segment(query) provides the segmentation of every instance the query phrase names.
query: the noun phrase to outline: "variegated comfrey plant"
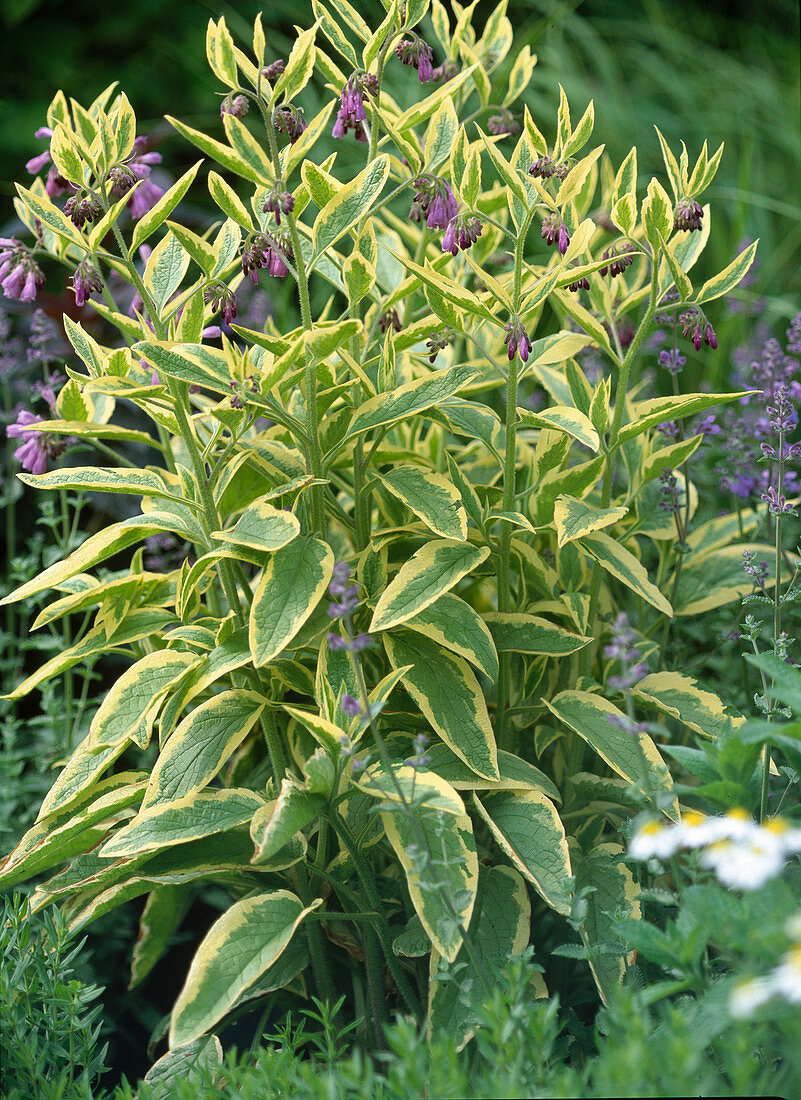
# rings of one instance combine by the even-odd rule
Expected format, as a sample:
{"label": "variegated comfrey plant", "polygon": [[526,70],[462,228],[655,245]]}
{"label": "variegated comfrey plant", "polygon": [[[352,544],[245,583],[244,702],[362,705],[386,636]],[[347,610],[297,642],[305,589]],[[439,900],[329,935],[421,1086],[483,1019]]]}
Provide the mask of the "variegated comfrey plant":
{"label": "variegated comfrey plant", "polygon": [[[166,191],[156,187],[130,102],[111,87],[86,108],[58,93],[49,111],[51,175],[19,189],[17,212],[36,242],[6,246],[11,291],[36,286],[43,254],[69,270],[87,322],[63,321],[77,358],[50,420],[29,419],[18,428],[38,466],[26,485],[134,494],[142,511],[102,530],[7,598],[56,591],[33,626],[94,612],[94,624],[10,693],[17,699],[79,661],[114,650],[129,662],[56,779],[34,826],[2,864],[3,887],[39,876],[32,907],[61,904],[77,928],[133,898],[146,897],[130,980],[140,982],[159,959],[190,900],[210,881],[226,888],[232,902],[198,947],[170,1021],[172,1048],[198,1042],[242,1004],[286,985],[327,997],[352,987],[354,1009],[380,1024],[388,1001],[467,1041],[472,1020],[457,983],[479,985],[550,922],[569,920],[580,933],[602,998],[625,965],[607,950],[614,915],[639,916],[636,882],[622,860],[619,825],[644,804],[674,820],[681,810],[652,732],[681,741],[690,729],[712,738],[731,719],[716,696],[662,664],[671,621],[734,600],[750,587],[735,540],[757,524],[748,513],[691,526],[698,498],[686,469],[703,436],[680,425],[737,394],[645,394],[638,354],[659,310],[706,355],[716,342],[706,308],[736,285],[753,260],[754,245],[700,288],[690,278],[710,231],[710,212],[697,201],[713,178],[722,150],[691,163],[662,144],[667,180],[639,184],[635,149],[616,171],[592,138],[592,103],[574,126],[563,92],[555,127],[520,105],[537,59],[523,48],[502,84],[494,76],[514,42],[503,2],[479,31],[459,3],[393,0],[375,31],[346,0],[313,0],[314,24],[300,32],[286,61],[268,55],[260,18],[248,53],[235,44],[223,20],[209,23],[206,53],[225,94],[216,135],[168,120],[204,157]],[[185,557],[166,572],[145,568],[140,547],[124,569],[102,569],[109,558],[164,532],[187,544]],[[96,441],[103,465],[44,468],[45,440]],[[221,215],[208,228],[180,221],[181,202],[202,176]],[[248,294],[257,283],[285,288],[284,313],[245,325]],[[151,430],[118,425],[115,410],[135,405]],[[128,442],[150,448],[151,464],[132,466]],[[662,715],[660,727],[636,724],[637,710]],[[444,981],[441,965],[459,961],[458,983]],[[614,617],[628,608],[625,646]],[[656,428],[678,425],[668,443]]]}

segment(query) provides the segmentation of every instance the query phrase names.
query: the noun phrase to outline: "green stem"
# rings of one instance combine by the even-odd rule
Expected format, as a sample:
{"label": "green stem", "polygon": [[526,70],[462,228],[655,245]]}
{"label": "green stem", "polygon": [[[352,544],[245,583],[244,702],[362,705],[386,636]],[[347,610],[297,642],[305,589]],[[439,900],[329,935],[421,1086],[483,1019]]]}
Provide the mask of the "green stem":
{"label": "green stem", "polygon": [[332,816],[332,825],[351,858],[370,905],[378,914],[376,930],[387,964],[398,988],[410,1010],[419,1021],[422,1017],[422,1007],[418,997],[392,948],[392,936],[385,910],[376,886],[371,867],[363,858],[356,841],[348,826],[337,813]]}
{"label": "green stem", "polygon": [[[651,283],[648,306],[625,357],[620,365],[617,382],[613,418],[610,428],[602,488],[601,508],[609,508],[620,432],[624,415],[628,383],[631,368],[640,346],[651,326],[656,309],[658,292],[659,252],[657,248],[652,258]],[[596,561],[593,566],[590,588],[589,627],[597,641],[598,633],[596,620],[600,590],[601,567]],[[584,674],[589,676],[596,645],[587,645],[583,652]]]}

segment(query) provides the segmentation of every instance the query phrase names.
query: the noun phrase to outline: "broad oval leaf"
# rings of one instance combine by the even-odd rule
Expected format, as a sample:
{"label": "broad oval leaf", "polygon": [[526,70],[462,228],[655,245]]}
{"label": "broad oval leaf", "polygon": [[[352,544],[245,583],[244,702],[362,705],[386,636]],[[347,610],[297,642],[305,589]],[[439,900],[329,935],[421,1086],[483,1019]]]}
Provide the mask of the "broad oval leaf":
{"label": "broad oval leaf", "polygon": [[261,551],[275,551],[291,542],[300,532],[300,523],[294,514],[274,507],[265,498],[259,498],[249,505],[230,530],[212,532],[212,538]]}
{"label": "broad oval leaf", "polygon": [[651,674],[638,681],[632,688],[633,694],[644,702],[677,719],[696,732],[710,738],[716,738],[725,733],[728,728],[740,726],[745,722],[745,718],[736,712],[730,713],[732,708],[726,707],[716,694],[699,686],[693,677],[678,672],[665,671]]}
{"label": "broad oval leaf", "polygon": [[443,538],[465,540],[467,536],[467,519],[459,492],[450,480],[442,474],[411,465],[400,465],[379,476],[382,483],[432,530]]}
{"label": "broad oval leaf", "polygon": [[236,902],[210,929],[193,958],[185,984],[175,1003],[170,1029],[170,1048],[183,1047],[196,1040],[223,1018],[247,987],[280,957],[304,917],[322,904],[322,898],[305,907],[298,897],[288,891],[280,890]]}
{"label": "broad oval leaf", "polygon": [[481,796],[473,795],[475,805],[501,848],[511,859],[516,869],[532,884],[548,905],[565,915],[571,911],[572,869],[564,828],[555,806],[545,795],[536,791],[500,791]]}
{"label": "broad oval leaf", "polygon": [[487,612],[483,616],[499,652],[517,652],[539,654],[555,657],[567,656],[579,650],[591,642],[591,638],[573,633],[541,617],[521,613]]}
{"label": "broad oval leaf", "polygon": [[370,632],[390,629],[417,614],[434,602],[489,556],[489,548],[476,548],[470,544],[436,540],[425,545],[404,564],[382,594],[376,606],[369,628]]}
{"label": "broad oval leaf", "polygon": [[402,631],[398,634],[384,635],[384,642],[390,661],[395,668],[410,666],[401,679],[425,717],[445,743],[477,774],[495,780],[499,779],[497,748],[485,700],[475,675],[464,660],[446,651],[422,635]]}
{"label": "broad oval leaf", "polygon": [[333,550],[317,538],[299,537],[274,553],[264,571],[253,598],[249,623],[249,643],[256,667],[265,665],[286,647],[312,613],[323,595],[332,575],[334,562]]}
{"label": "broad oval leaf", "polygon": [[498,657],[492,635],[485,622],[469,604],[452,593],[445,593],[429,606],[406,621],[405,626],[422,634],[467,660],[495,682],[498,674]]}

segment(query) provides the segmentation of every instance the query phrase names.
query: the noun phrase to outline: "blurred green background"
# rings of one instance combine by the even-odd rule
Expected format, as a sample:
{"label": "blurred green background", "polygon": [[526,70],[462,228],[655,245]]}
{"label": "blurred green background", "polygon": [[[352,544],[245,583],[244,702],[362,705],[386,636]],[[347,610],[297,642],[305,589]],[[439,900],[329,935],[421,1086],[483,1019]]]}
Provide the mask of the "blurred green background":
{"label": "blurred green background", "polygon": [[[801,123],[799,115],[799,19],[796,1],[690,3],[671,0],[512,0],[508,9],[520,44],[530,43],[540,59],[527,100],[545,134],[551,131],[561,81],[578,115],[590,97],[596,101],[596,135],[617,163],[634,143],[640,148],[641,182],[662,169],[653,124],[657,124],[674,146],[684,139],[693,157],[706,136],[712,148],[727,142],[722,168],[706,196],[716,209],[709,263],[724,266],[743,237],[761,237],[759,294],[766,295],[774,319],[791,314],[799,298]],[[311,0],[243,0],[232,5],[215,0],[127,0],[101,4],[87,0],[0,0],[0,62],[4,76],[0,115],[3,196],[11,196],[13,179],[26,179],[24,162],[44,145],[32,137],[54,92],[61,87],[85,103],[115,78],[127,92],[146,132],[163,126],[161,115],[171,112],[198,125],[218,126],[219,88],[204,59],[204,33],[208,17],[224,14],[233,33],[248,41],[253,18],[262,9],[268,31],[268,52],[285,57],[293,23],[310,23]],[[179,138],[166,135],[160,148],[173,172],[196,155]],[[378,0],[357,5],[368,20],[377,20],[382,10]],[[479,27],[495,5],[480,0],[475,21]],[[5,204],[0,226],[8,225],[9,206]]]}

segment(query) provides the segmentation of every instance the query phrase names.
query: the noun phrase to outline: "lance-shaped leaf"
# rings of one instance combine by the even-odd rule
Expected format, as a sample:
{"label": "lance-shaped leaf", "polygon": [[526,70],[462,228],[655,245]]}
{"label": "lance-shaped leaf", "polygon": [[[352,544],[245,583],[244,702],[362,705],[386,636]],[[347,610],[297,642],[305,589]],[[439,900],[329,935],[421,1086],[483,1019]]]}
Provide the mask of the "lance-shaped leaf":
{"label": "lance-shaped leaf", "polygon": [[386,630],[402,623],[429,606],[488,557],[490,549],[474,547],[470,544],[436,540],[422,547],[401,568],[382,594],[377,604],[369,627],[370,631]]}
{"label": "lance-shaped leaf", "polygon": [[370,209],[373,202],[381,192],[388,176],[390,164],[388,156],[381,154],[351,181],[342,187],[326,204],[318,214],[313,229],[313,247],[311,263],[357,223]]}
{"label": "lance-shaped leaf", "polygon": [[65,810],[55,810],[42,817],[25,834],[14,849],[0,864],[0,886],[4,889],[44,871],[92,847],[105,835],[116,821],[129,815],[129,808],[140,801],[143,791],[143,782],[138,773],[125,773],[106,782],[87,794],[77,805]]}
{"label": "lance-shaped leaf", "polygon": [[210,929],[194,956],[186,981],[173,1009],[169,1040],[171,1048],[187,1046],[221,1020],[248,986],[259,978],[281,955],[304,917],[322,904],[322,899],[316,899],[308,908],[291,892],[280,890],[236,902]]}
{"label": "lance-shaped leaf", "polygon": [[401,385],[388,393],[381,393],[361,405],[346,434],[346,440],[378,427],[383,427],[413,416],[425,409],[433,407],[463,389],[479,375],[480,371],[475,367],[459,365]]}
{"label": "lance-shaped leaf", "polygon": [[[399,767],[398,772],[410,783],[415,780],[415,795],[420,798],[431,797],[431,802],[423,801],[415,811],[416,822],[400,807],[380,814],[388,838],[404,870],[410,895],[416,911],[433,945],[449,962],[454,960],[462,943],[461,927],[467,927],[473,909],[478,882],[478,862],[471,821],[458,794],[441,778],[430,772]],[[436,800],[446,800],[448,809],[439,808]]]}
{"label": "lance-shaped leaf", "polygon": [[133,353],[144,358],[157,370],[172,377],[222,393],[230,394],[231,373],[229,364],[222,350],[198,344],[186,343],[172,344],[143,341],[133,346]]}
{"label": "lance-shaped leaf", "polygon": [[67,467],[56,469],[40,475],[18,474],[19,480],[38,489],[55,489],[59,488],[151,496],[185,502],[177,489],[171,491],[160,474],[155,471],[123,468],[83,467]]}
{"label": "lance-shaped leaf", "polygon": [[248,506],[232,528],[226,531],[217,531],[212,533],[213,537],[221,541],[262,551],[274,551],[288,544],[300,533],[300,523],[294,514],[276,508],[262,497]]}
{"label": "lance-shaped leaf", "polygon": [[461,540],[467,539],[467,520],[459,492],[450,480],[443,475],[414,465],[400,465],[379,476],[382,483],[432,530],[443,538]]}
{"label": "lance-shaped leaf", "polygon": [[751,390],[721,394],[688,394],[677,397],[656,398],[634,403],[631,410],[631,422],[622,426],[617,443],[622,444],[651,428],[667,420],[682,419],[696,414],[716,405],[728,403],[750,395]]}
{"label": "lance-shaped leaf", "polygon": [[[743,555],[746,551],[753,552],[760,559],[770,560],[776,549],[768,544],[752,543],[720,547],[713,550],[685,555],[675,602],[677,616],[698,615],[737,599],[751,592],[753,588],[752,580],[742,570]],[[766,589],[772,588],[777,580],[772,574],[764,582]],[[714,584],[710,584],[710,578],[714,578]]]}
{"label": "lance-shaped leaf", "polygon": [[599,436],[588,417],[577,409],[565,406],[559,406],[534,413],[529,410],[518,408],[518,422],[521,426],[560,431],[571,436],[597,453],[600,445]]}
{"label": "lance-shaped leaf", "polygon": [[264,707],[264,700],[253,692],[239,689],[222,692],[200,705],[183,720],[169,738],[154,767],[142,807],[174,800],[203,788],[216,774],[258,720]]}
{"label": "lance-shaped leaf", "polygon": [[255,813],[264,806],[264,800],[252,791],[233,789],[194,792],[172,801],[145,808],[127,825],[116,833],[101,849],[99,855],[108,858],[122,858],[158,850],[225,831],[250,821]]}
{"label": "lance-shaped leaf", "polygon": [[[629,869],[620,859],[626,852],[618,844],[606,843],[597,846],[587,853],[583,852],[579,844],[574,841],[569,844],[577,889],[592,887],[592,892],[587,895],[587,908],[584,920],[584,928],[591,946],[617,940],[615,924],[619,917],[636,920],[642,916],[640,903],[638,899],[640,888]],[[599,952],[590,956],[589,964],[602,999],[606,1002],[612,989],[623,980],[626,968],[624,957]]]}
{"label": "lance-shaped leaf", "polygon": [[740,726],[745,722],[745,718],[724,705],[721,699],[711,691],[701,688],[693,678],[678,672],[665,671],[651,674],[636,683],[632,690],[634,695],[647,705],[651,705],[677,719],[696,732],[710,738],[716,738],[725,733],[728,728]]}
{"label": "lance-shaped leaf", "polygon": [[694,300],[699,304],[714,300],[726,294],[740,283],[753,263],[759,241],[753,242],[742,252],[722,271],[703,284]]}
{"label": "lance-shaped leaf", "polygon": [[477,679],[467,663],[457,656],[442,650],[440,646],[419,634],[402,631],[384,636],[384,644],[393,667],[412,666],[403,674],[402,681],[424,716],[444,742],[476,773],[487,778],[498,779],[497,748],[485,700]]}
{"label": "lance-shaped leaf", "polygon": [[135,251],[166,220],[188,191],[202,162],[198,161],[174,184],[165,192],[154,206],[141,218],[136,222],[132,236],[131,252]]}
{"label": "lance-shaped leaf", "polygon": [[484,621],[470,605],[452,593],[445,593],[429,606],[406,621],[405,626],[424,635],[468,661],[494,681],[498,674],[498,657],[492,635]]}
{"label": "lance-shaped leaf", "polygon": [[251,820],[250,832],[256,849],[252,860],[255,865],[268,861],[290,842],[297,833],[318,816],[325,805],[325,797],[301,789],[289,779],[283,779],[278,799],[261,807]]}
{"label": "lance-shaped leaf", "polygon": [[546,796],[537,791],[500,791],[480,796],[473,795],[474,803],[500,847],[512,861],[516,869],[532,884],[548,905],[564,915],[571,910],[572,872],[568,847],[563,825],[555,806]]}
{"label": "lance-shaped leaf", "polygon": [[[636,736],[628,731],[626,715],[602,696],[586,691],[563,691],[551,700],[542,699],[546,706],[561,722],[585,740],[611,768],[629,782],[641,783],[647,778],[652,784],[661,785],[667,792],[672,792],[672,781],[665,763],[651,737],[646,732],[639,732]],[[675,801],[669,816],[678,820],[678,808]]]}
{"label": "lance-shaped leaf", "polygon": [[176,620],[173,615],[160,609],[146,607],[129,612],[115,627],[113,634],[110,638],[103,623],[95,627],[73,646],[55,655],[12,691],[2,697],[12,700],[21,698],[46,681],[87,658],[159,633]]}
{"label": "lance-shaped leaf", "polygon": [[175,650],[161,650],[146,655],[123,673],[106,695],[92,721],[90,728],[90,743],[98,747],[133,740],[142,749],[147,748],[160,704],[165,694],[184,674],[189,666],[198,660],[194,654]]}
{"label": "lance-shaped leaf", "polygon": [[556,498],[554,506],[554,523],[557,533],[557,541],[560,548],[567,543],[610,526],[627,515],[628,509],[624,507],[608,508],[597,508],[577,498],[566,495],[561,495]]}
{"label": "lance-shaped leaf", "polygon": [[493,979],[512,957],[520,954],[529,943],[531,906],[524,880],[516,870],[503,866],[480,866],[477,898],[468,931],[481,968],[479,972],[474,960],[463,944],[457,956],[457,964],[461,964],[459,982],[437,980],[439,957],[435,948],[431,956],[428,1014],[429,1034],[447,1034],[454,1044],[457,1051],[461,1051],[474,1031],[471,1007],[459,993],[468,981],[474,990],[481,990],[486,977]]}
{"label": "lance-shaped leaf", "polygon": [[554,801],[562,801],[559,791],[548,777],[536,767],[519,757],[504,750],[498,750],[498,765],[500,776],[498,780],[486,779],[476,774],[443,743],[436,742],[426,747],[426,754],[430,760],[429,768],[448,782],[457,790],[539,790]]}
{"label": "lance-shaped leaf", "polygon": [[646,569],[636,557],[615,540],[601,532],[580,538],[580,546],[609,573],[663,613],[673,617],[673,608],[657,587],[649,580]]}
{"label": "lance-shaped leaf", "polygon": [[490,631],[498,651],[531,653],[557,657],[567,656],[586,646],[592,639],[571,632],[541,617],[519,613],[489,612],[482,616]]}
{"label": "lance-shaped leaf", "polygon": [[334,556],[330,547],[320,540],[308,537],[298,537],[274,553],[265,569],[254,594],[249,623],[249,641],[254,663],[258,666],[264,666],[286,647],[312,613],[323,595],[333,573]]}

